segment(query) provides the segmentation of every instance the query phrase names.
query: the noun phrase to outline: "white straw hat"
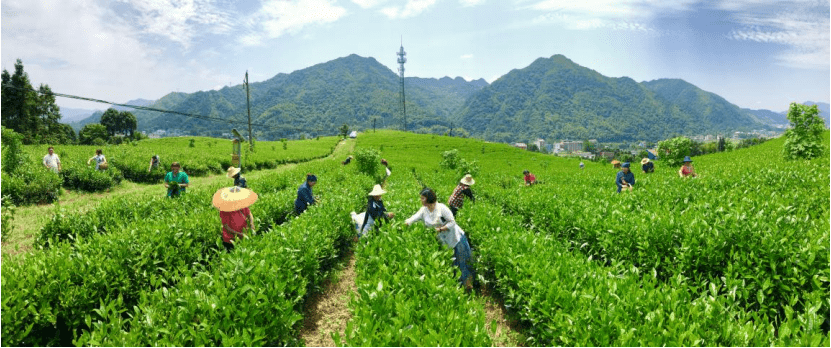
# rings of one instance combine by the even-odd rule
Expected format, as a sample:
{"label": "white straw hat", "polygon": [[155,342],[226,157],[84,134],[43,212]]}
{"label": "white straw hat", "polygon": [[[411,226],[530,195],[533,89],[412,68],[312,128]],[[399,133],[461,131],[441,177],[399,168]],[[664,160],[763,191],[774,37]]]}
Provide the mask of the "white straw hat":
{"label": "white straw hat", "polygon": [[460,183],[470,186],[472,186],[475,182],[475,181],[470,174],[466,174],[460,181]]}
{"label": "white straw hat", "polygon": [[226,177],[230,178],[234,176],[240,172],[241,170],[241,168],[236,168],[232,166],[228,168],[227,172]]}
{"label": "white straw hat", "polygon": [[370,196],[379,196],[386,193],[386,191],[382,189],[381,185],[376,184],[373,188],[373,190],[367,195]]}
{"label": "white straw hat", "polygon": [[257,201],[258,195],[254,192],[248,189],[238,187],[228,187],[220,189],[213,195],[212,204],[221,211],[228,212],[236,211],[248,207]]}

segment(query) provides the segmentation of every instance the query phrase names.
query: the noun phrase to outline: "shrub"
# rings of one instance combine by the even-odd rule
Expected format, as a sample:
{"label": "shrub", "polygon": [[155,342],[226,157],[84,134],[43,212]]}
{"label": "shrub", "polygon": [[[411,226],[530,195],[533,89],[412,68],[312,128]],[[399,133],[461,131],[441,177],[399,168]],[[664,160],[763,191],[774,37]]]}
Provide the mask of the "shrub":
{"label": "shrub", "polygon": [[457,149],[442,152],[442,160],[439,165],[443,168],[452,170],[458,168],[460,163],[461,158]]}
{"label": "shrub", "polygon": [[816,105],[808,106],[792,102],[787,116],[790,122],[790,128],[785,131],[785,142],[782,151],[784,158],[789,160],[802,159],[809,159],[826,154],[822,141],[822,136],[825,129],[823,120],[818,115],[818,109]]}
{"label": "shrub", "polygon": [[673,167],[682,165],[685,156],[691,156],[692,142],[689,138],[683,137],[677,137],[675,138],[659,142],[658,147],[659,156],[661,156],[661,159],[666,161],[667,165]]}
{"label": "shrub", "polygon": [[363,173],[371,177],[376,177],[380,171],[378,170],[380,165],[380,153],[378,150],[371,148],[367,148],[356,151],[354,158],[359,172]]}

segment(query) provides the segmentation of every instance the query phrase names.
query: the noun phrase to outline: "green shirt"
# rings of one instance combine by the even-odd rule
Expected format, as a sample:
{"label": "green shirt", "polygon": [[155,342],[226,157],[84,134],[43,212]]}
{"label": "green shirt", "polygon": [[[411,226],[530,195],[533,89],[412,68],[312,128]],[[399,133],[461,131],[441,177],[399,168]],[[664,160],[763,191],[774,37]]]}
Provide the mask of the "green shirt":
{"label": "green shirt", "polygon": [[[165,176],[164,181],[169,184],[173,182],[181,184],[188,184],[189,182],[188,176],[184,171],[179,171],[178,175],[176,176],[173,175],[173,172],[168,172]],[[186,191],[186,187],[179,187],[177,190],[174,186],[170,186],[167,193],[168,197],[174,197],[178,196]]]}

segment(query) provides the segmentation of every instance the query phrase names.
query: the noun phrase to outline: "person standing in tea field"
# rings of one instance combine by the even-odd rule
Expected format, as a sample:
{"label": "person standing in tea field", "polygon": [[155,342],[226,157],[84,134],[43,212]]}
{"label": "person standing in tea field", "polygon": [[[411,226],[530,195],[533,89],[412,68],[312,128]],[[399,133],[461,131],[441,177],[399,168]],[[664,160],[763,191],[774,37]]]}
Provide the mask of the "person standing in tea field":
{"label": "person standing in tea field", "polygon": [[654,163],[647,158],[643,158],[641,162],[642,166],[642,171],[645,173],[653,173],[654,171]]}
{"label": "person standing in tea field", "polygon": [[381,198],[382,195],[386,193],[381,186],[376,184],[371,192],[368,193],[368,200],[366,213],[356,214],[354,216],[364,215],[360,226],[356,225],[358,232],[358,236],[361,237],[373,227],[376,229],[380,228],[384,222],[389,222],[389,219],[393,218],[395,214],[387,211]]}
{"label": "person standing in tea field", "polygon": [[536,183],[536,179],[534,175],[527,170],[524,170],[523,173],[524,175],[525,185],[528,186],[532,185]]}
{"label": "person standing in tea field", "polygon": [[583,170],[585,165],[584,164],[582,161],[579,163],[579,167],[582,171]]}
{"label": "person standing in tea field", "polygon": [[475,183],[475,181],[470,174],[466,174],[460,181],[449,198],[447,204],[455,218],[458,210],[462,208],[464,201],[464,195],[471,199],[472,202],[475,202],[475,198],[470,187]]}
{"label": "person standing in tea field", "polygon": [[678,173],[680,177],[697,177],[695,170],[692,165],[692,161],[690,157],[689,156],[685,156],[684,160],[684,164],[682,166],[679,170]]}
{"label": "person standing in tea field", "polygon": [[91,158],[87,161],[87,165],[89,165],[91,161],[95,160],[96,164],[95,165],[95,169],[98,170],[102,170],[107,168],[107,162],[102,150],[101,149],[97,149],[96,151],[96,155]]}
{"label": "person standing in tea field", "polygon": [[167,196],[170,197],[179,197],[180,195],[185,193],[186,189],[189,185],[189,180],[188,175],[184,172],[180,172],[180,164],[177,162],[173,162],[171,165],[171,172],[166,173],[164,180],[164,186],[168,189]]}
{"label": "person standing in tea field", "polygon": [[635,181],[634,174],[630,170],[630,165],[629,161],[622,164],[621,169],[617,174],[616,178],[617,192],[620,193],[622,189],[632,191]]}
{"label": "person standing in tea field", "polygon": [[434,229],[437,234],[437,238],[448,247],[454,249],[454,266],[460,267],[461,273],[459,280],[467,290],[472,289],[472,285],[473,275],[467,265],[471,257],[471,249],[464,231],[458,226],[452,213],[448,207],[441,203],[437,203],[437,197],[434,191],[429,188],[424,188],[420,193],[420,198],[422,206],[417,212],[404,222],[409,225],[421,220],[426,226]]}
{"label": "person standing in tea field", "polygon": [[148,173],[151,172],[152,169],[158,169],[160,166],[160,157],[157,155],[155,155],[151,157],[150,163],[148,169]]}
{"label": "person standing in tea field", "polygon": [[254,219],[249,207],[258,200],[258,195],[252,191],[245,188],[235,186],[218,190],[214,195],[212,201],[213,206],[219,210],[222,227],[222,236],[223,244],[228,252],[234,249],[234,240],[238,237],[245,237],[246,227],[249,232],[255,232]]}
{"label": "person standing in tea field", "polygon": [[236,168],[232,166],[228,168],[227,172],[226,177],[235,179],[234,180],[234,186],[237,186],[243,188],[247,188],[247,182],[245,178],[241,176],[240,171],[241,173],[241,168]]}
{"label": "person standing in tea field", "polygon": [[52,170],[53,172],[58,173],[61,169],[61,163],[60,159],[58,155],[54,153],[54,148],[50,146],[48,149],[48,154],[44,156],[43,161],[44,166],[48,169]]}
{"label": "person standing in tea field", "polygon": [[313,174],[306,174],[306,181],[298,189],[297,193],[297,197],[295,201],[295,214],[299,215],[307,209],[309,205],[314,205],[316,201],[313,195],[312,187],[317,183],[317,177]]}

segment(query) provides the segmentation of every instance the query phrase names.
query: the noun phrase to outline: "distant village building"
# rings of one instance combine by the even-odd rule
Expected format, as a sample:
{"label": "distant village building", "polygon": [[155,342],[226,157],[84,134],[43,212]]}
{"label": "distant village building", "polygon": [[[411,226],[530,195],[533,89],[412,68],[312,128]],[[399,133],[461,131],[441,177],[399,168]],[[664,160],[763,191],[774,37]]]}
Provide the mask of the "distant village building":
{"label": "distant village building", "polygon": [[522,143],[516,142],[518,143],[514,143],[513,146],[524,150],[527,150],[527,144],[523,143]]}
{"label": "distant village building", "polygon": [[537,149],[541,150],[544,148],[546,144],[544,139],[537,138],[533,143],[533,144],[537,146]]}
{"label": "distant village building", "polygon": [[605,158],[610,161],[615,158],[614,157],[615,153],[613,152],[607,152],[603,151],[605,152],[600,152],[600,156]]}
{"label": "distant village building", "polygon": [[708,142],[713,141],[715,141],[716,140],[714,136],[712,135],[707,135],[704,137],[704,141]]}
{"label": "distant village building", "polygon": [[583,149],[583,143],[578,141],[563,141],[559,143],[559,147],[563,150],[560,151],[577,152],[582,151]]}

